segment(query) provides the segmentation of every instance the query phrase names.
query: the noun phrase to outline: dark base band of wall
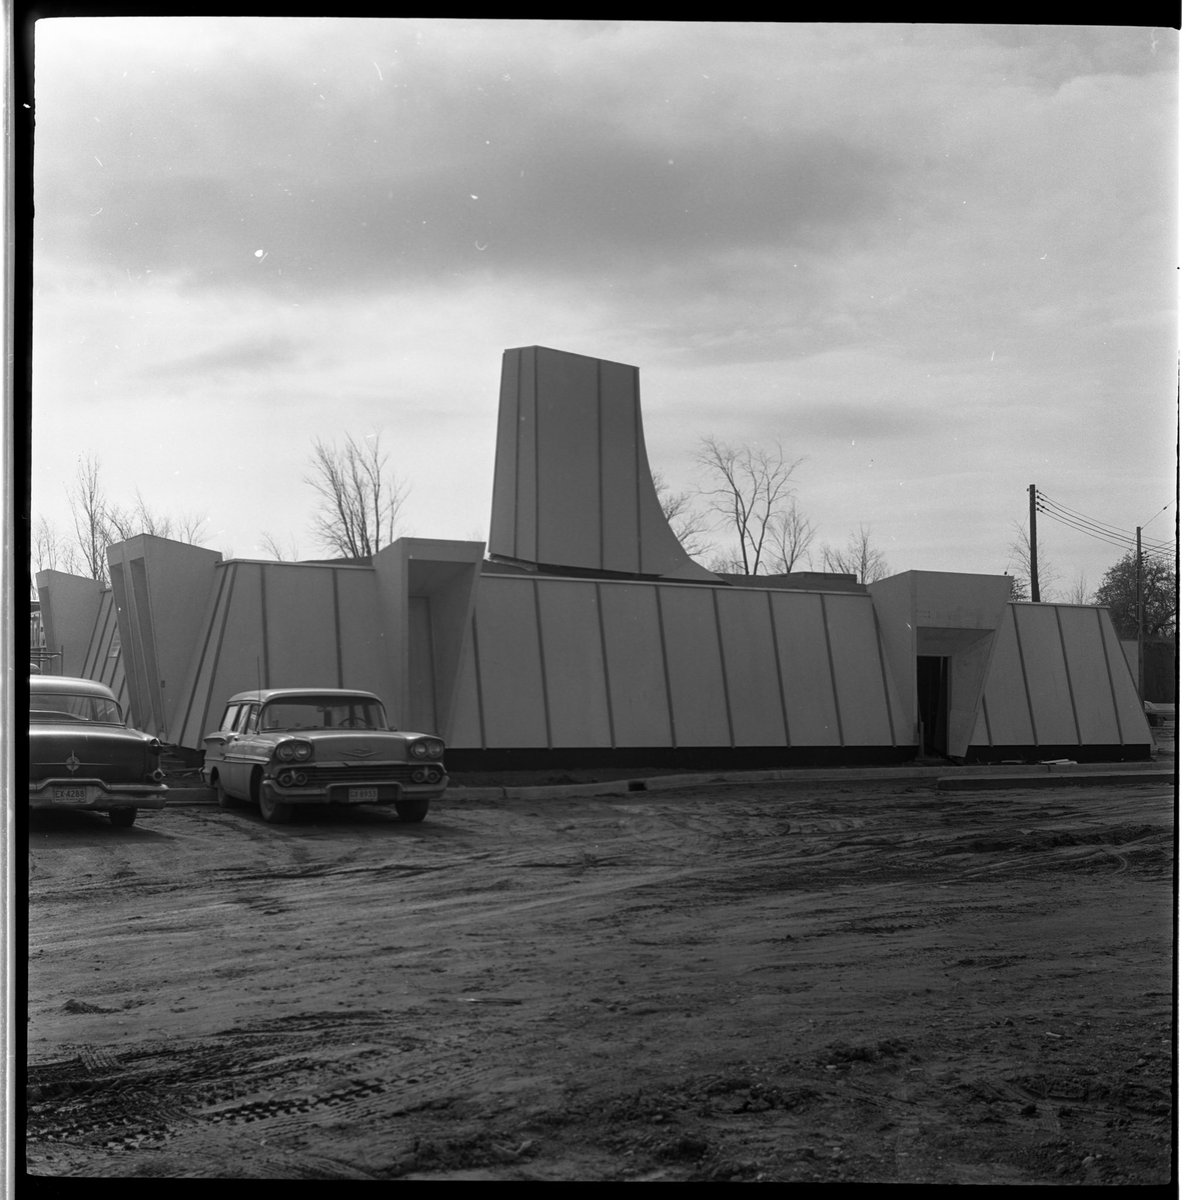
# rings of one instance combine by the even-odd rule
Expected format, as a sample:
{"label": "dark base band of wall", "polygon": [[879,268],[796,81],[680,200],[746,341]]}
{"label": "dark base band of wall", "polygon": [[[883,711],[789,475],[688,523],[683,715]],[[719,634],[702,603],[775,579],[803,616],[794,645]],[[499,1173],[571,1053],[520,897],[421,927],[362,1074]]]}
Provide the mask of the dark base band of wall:
{"label": "dark base band of wall", "polygon": [[1042,746],[1032,745],[989,747],[971,747],[965,759],[966,763],[994,764],[1020,762],[1031,764],[1066,758],[1079,762],[1127,762],[1150,761],[1153,749],[1152,744],[1148,743],[1124,745],[1086,745],[1082,746],[1064,745]]}
{"label": "dark base band of wall", "polygon": [[[600,770],[700,772],[713,771],[885,766],[915,763],[919,750],[914,746],[794,747],[755,747],[559,748],[455,749],[448,747],[447,763],[450,773]],[[1039,763],[1050,759],[1067,758],[1082,762],[1118,762],[1150,760],[1152,747],[1148,745],[976,747],[966,757],[965,762],[989,764],[1007,762]]]}
{"label": "dark base band of wall", "polygon": [[447,758],[449,772],[605,770],[694,772],[812,767],[867,766],[907,763],[915,758],[917,747],[675,747],[454,749],[449,744]]}

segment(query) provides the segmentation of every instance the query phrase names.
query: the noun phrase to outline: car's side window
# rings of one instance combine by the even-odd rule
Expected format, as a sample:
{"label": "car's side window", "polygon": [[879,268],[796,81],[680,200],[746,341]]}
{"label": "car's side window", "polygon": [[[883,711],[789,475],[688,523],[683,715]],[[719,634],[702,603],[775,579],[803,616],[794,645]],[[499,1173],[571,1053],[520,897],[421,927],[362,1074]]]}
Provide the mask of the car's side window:
{"label": "car's side window", "polygon": [[244,706],[239,704],[229,704],[226,708],[220,726],[220,731],[225,732],[229,732],[234,730],[236,726],[237,720]]}
{"label": "car's side window", "polygon": [[260,708],[260,704],[252,704],[247,707],[242,721],[238,728],[242,732],[255,732],[257,728],[257,720]]}

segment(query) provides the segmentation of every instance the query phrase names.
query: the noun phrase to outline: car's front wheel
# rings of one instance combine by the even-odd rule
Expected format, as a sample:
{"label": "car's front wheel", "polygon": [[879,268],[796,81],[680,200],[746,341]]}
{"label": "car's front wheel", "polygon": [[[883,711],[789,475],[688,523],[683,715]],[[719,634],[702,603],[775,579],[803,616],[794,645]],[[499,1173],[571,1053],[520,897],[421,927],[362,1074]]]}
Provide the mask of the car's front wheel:
{"label": "car's front wheel", "polygon": [[263,787],[258,790],[258,807],[265,822],[278,824],[290,822],[293,813],[293,805],[276,800],[266,795],[266,791]]}
{"label": "car's front wheel", "polygon": [[131,827],[135,822],[138,810],[130,807],[126,808],[113,809],[109,811],[109,815],[110,823],[114,826],[124,828]]}
{"label": "car's front wheel", "polygon": [[427,815],[429,808],[429,801],[425,798],[418,800],[396,802],[395,807],[399,820],[404,823],[414,823],[421,822]]}
{"label": "car's front wheel", "polygon": [[214,781],[216,794],[217,804],[221,809],[228,809],[234,807],[236,803],[226,790],[220,777],[217,774]]}

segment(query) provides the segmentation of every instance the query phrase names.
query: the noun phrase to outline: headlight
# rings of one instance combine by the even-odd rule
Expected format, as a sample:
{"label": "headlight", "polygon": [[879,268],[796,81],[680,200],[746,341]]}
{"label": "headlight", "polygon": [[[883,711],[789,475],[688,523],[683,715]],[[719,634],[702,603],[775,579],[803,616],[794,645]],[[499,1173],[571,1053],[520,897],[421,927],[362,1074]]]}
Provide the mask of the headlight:
{"label": "headlight", "polygon": [[275,755],[278,760],[284,762],[290,762],[297,761],[301,762],[309,760],[313,754],[313,747],[311,743],[299,740],[287,740],[279,743],[275,750]]}
{"label": "headlight", "polygon": [[428,743],[419,741],[412,744],[411,749],[412,756],[416,758],[424,758],[428,756]]}

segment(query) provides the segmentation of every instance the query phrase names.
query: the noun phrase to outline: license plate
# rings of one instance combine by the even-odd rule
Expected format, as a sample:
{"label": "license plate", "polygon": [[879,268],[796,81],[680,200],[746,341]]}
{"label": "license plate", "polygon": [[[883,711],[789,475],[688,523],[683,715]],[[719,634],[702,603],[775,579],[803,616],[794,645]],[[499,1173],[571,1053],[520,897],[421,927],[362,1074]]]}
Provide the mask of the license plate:
{"label": "license plate", "polygon": [[54,787],[52,798],[54,803],[72,803],[87,802],[87,792],[85,787]]}
{"label": "license plate", "polygon": [[348,802],[376,802],[378,799],[378,789],[375,787],[350,787],[348,790]]}

